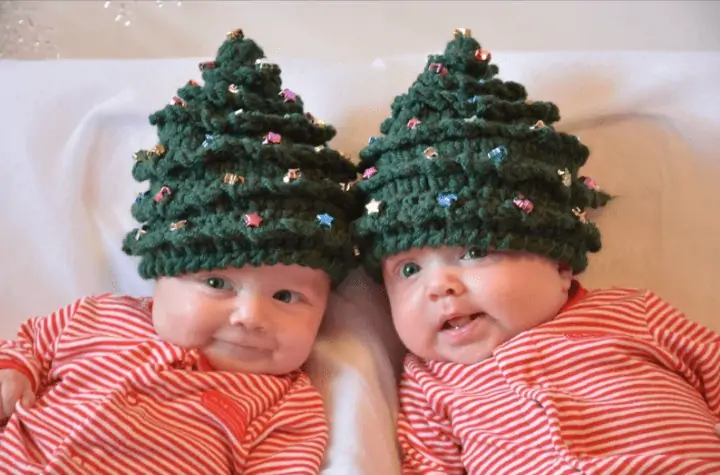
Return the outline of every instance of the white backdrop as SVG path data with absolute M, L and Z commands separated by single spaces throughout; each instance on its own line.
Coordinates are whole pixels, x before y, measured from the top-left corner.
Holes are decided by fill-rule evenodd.
M 131 179 L 132 152 L 155 144 L 155 130 L 148 125 L 147 115 L 167 102 L 188 79 L 199 79 L 196 63 L 209 58 L 173 60 L 24 62 L 0 61 L 0 118 L 0 270 L 0 338 L 11 338 L 20 322 L 32 315 L 44 314 L 82 295 L 110 290 L 145 295 L 152 287 L 137 276 L 134 263 L 120 252 L 120 242 L 125 231 L 134 225 L 128 210 L 137 193 L 145 188 Z M 715 288 L 720 279 L 720 194 L 714 190 L 720 181 L 720 103 L 717 90 L 720 79 L 720 53 L 507 53 L 493 51 L 502 78 L 524 83 L 533 99 L 557 102 L 563 118 L 560 127 L 578 135 L 593 151 L 586 172 L 618 198 L 596 217 L 604 236 L 604 251 L 591 259 L 591 267 L 581 279 L 587 286 L 626 285 L 648 287 L 687 312 L 688 316 L 720 332 L 720 293 Z M 353 275 L 333 301 L 332 311 L 313 360 L 313 375 L 327 396 L 334 428 L 327 473 L 396 474 L 397 462 L 393 455 L 394 377 L 401 352 L 391 327 L 380 289 Z M 305 59 L 271 58 L 282 65 L 284 85 L 300 93 L 311 112 L 339 128 L 339 136 L 332 144 L 354 156 L 387 115 L 393 96 L 406 90 L 425 64 L 424 54 L 342 64 Z

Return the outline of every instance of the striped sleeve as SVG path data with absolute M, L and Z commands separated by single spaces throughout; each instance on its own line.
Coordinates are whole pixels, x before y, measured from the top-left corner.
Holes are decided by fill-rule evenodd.
M 319 473 L 329 438 L 329 428 L 321 395 L 311 386 L 297 386 L 292 388 L 282 401 L 279 409 L 272 415 L 264 432 L 265 436 L 249 453 L 244 475 L 290 475 L 315 475 Z
M 698 323 L 691 321 L 681 312 L 652 292 L 647 292 L 645 301 L 647 321 L 652 335 L 662 350 L 662 358 L 666 366 L 682 375 L 704 398 L 714 415 L 720 418 L 720 335 Z
M 15 369 L 25 374 L 31 382 L 33 390 L 36 394 L 41 390 L 45 382 L 46 376 L 54 357 L 56 342 L 64 329 L 85 299 L 80 299 L 46 316 L 30 318 L 22 324 L 14 340 L 0 340 L 0 369 Z
M 399 388 L 399 409 L 397 433 L 402 459 L 402 475 L 434 474 L 463 475 L 465 471 L 461 459 L 461 453 L 459 445 L 452 440 L 450 422 L 436 413 L 423 393 L 421 387 L 412 375 L 406 370 Z

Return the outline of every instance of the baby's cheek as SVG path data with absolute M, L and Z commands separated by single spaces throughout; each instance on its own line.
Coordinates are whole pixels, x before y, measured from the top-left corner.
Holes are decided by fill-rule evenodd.
M 519 302 L 517 289 L 520 284 L 507 276 L 501 274 L 494 276 L 482 276 L 478 281 L 478 290 L 484 301 L 483 305 L 489 314 L 502 313 L 519 305 L 523 305 L 523 303 Z
M 322 320 L 322 315 L 290 315 L 275 324 L 277 338 L 287 350 L 296 353 L 310 352 L 316 340 L 320 324 Z
M 419 308 L 414 311 L 409 311 L 395 307 L 392 312 L 393 324 L 403 344 L 408 350 L 417 355 L 424 358 L 429 358 L 432 351 L 436 344 L 437 333 L 431 322 L 433 318 L 423 313 Z
M 169 313 L 162 315 L 158 315 L 154 320 L 154 324 L 157 332 L 161 338 L 176 345 L 190 348 L 203 346 L 209 342 L 214 332 L 209 318 L 204 318 L 202 312 L 186 312 Z
M 203 346 L 209 344 L 213 339 L 214 335 L 218 332 L 219 328 L 218 323 L 214 322 L 210 319 L 205 319 L 201 316 L 196 317 L 192 316 L 186 318 L 182 335 L 188 346 L 197 347 Z
M 314 345 L 315 338 L 307 332 L 286 332 L 284 331 L 276 336 L 277 346 L 273 352 L 272 363 L 276 370 L 283 373 L 295 370 L 304 364 L 310 356 Z
M 482 306 L 487 313 L 495 318 L 499 326 L 498 330 L 502 330 L 503 335 L 515 333 L 526 330 L 531 325 L 537 302 L 525 292 L 519 291 L 518 286 L 523 283 L 513 283 L 511 279 L 505 279 L 500 277 L 488 283 L 484 294 L 485 298 Z

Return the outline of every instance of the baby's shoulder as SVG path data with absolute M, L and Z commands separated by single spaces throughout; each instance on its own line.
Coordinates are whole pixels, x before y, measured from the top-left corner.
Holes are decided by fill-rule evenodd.
M 110 305 L 133 308 L 144 307 L 148 307 L 152 302 L 152 297 L 138 297 L 125 294 L 113 293 L 107 292 L 109 293 L 102 293 L 89 295 L 82 298 L 81 301 L 87 304 L 106 305 Z
M 495 359 L 491 357 L 473 364 L 466 364 L 443 361 L 431 361 L 425 360 L 411 353 L 407 353 L 404 359 L 402 378 L 403 384 L 416 385 L 423 387 L 439 389 L 444 388 L 456 389 L 464 386 L 469 383 L 473 384 L 482 381 L 492 380 L 497 373 L 498 368 Z
M 593 287 L 582 287 L 586 298 L 595 297 L 603 297 L 607 299 L 623 299 L 644 296 L 648 291 L 648 289 L 641 287 L 614 285 L 607 285 L 609 286 Z
M 230 372 L 214 374 L 221 379 L 215 379 L 216 388 L 222 390 L 240 400 L 253 400 L 258 407 L 271 408 L 275 410 L 303 412 L 318 410 L 324 410 L 324 401 L 320 392 L 313 384 L 308 374 L 302 371 L 295 371 L 289 374 L 279 375 L 252 373 L 238 373 Z M 237 383 L 242 380 L 242 384 Z
M 103 321 L 108 319 L 117 320 L 140 321 L 144 322 L 151 318 L 152 304 L 152 298 L 148 297 L 137 297 L 129 295 L 113 293 L 100 293 L 86 296 L 76 300 L 72 307 L 72 320 L 76 321 L 91 322 Z
M 645 288 L 638 287 L 616 286 L 606 286 L 608 287 L 597 288 L 581 289 L 581 298 L 576 298 L 570 301 L 564 310 L 591 310 L 617 308 L 624 307 L 639 310 L 644 307 L 649 295 L 653 295 L 651 291 Z
M 230 384 L 236 384 L 238 379 L 243 380 L 243 387 L 242 391 L 256 393 L 261 395 L 267 394 L 268 390 L 280 394 L 296 392 L 301 391 L 316 392 L 318 391 L 314 385 L 307 371 L 301 369 L 285 374 L 248 373 L 228 372 L 214 372 L 215 377 L 219 378 L 223 381 Z

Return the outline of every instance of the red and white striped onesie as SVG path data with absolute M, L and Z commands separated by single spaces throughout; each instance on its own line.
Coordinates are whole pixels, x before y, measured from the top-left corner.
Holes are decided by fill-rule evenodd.
M 404 474 L 541 475 L 615 474 L 638 475 L 720 475 L 720 441 L 713 428 L 720 419 L 720 335 L 690 320 L 652 292 L 628 289 L 586 291 L 582 286 L 554 320 L 523 333 L 497 348 L 493 357 L 473 365 L 427 362 L 408 354 L 400 390 L 401 407 L 398 428 Z
M 308 376 L 300 371 L 283 377 L 213 371 L 196 350 L 186 350 L 160 340 L 153 329 L 150 310 L 151 300 L 124 296 L 105 295 L 81 299 L 47 317 L 30 319 L 21 327 L 16 340 L 0 342 L 0 368 L 15 368 L 29 376 L 39 399 L 30 411 L 19 405 L 0 435 L 0 474 L 38 474 L 195 474 L 318 474 L 328 440 L 328 425 L 321 396 L 311 385 Z

